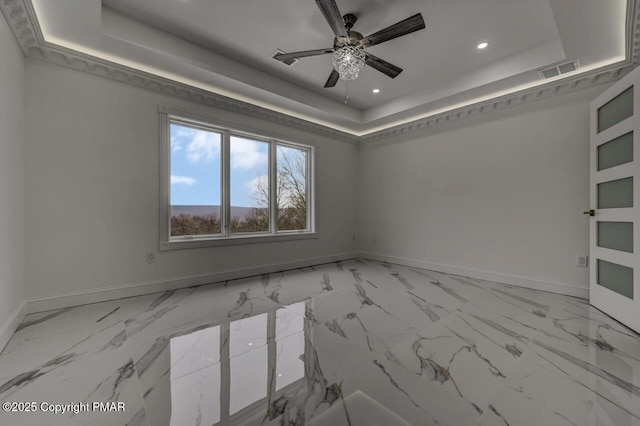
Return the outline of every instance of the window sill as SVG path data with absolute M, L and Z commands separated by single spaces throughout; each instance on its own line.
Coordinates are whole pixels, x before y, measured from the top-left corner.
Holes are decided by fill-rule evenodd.
M 237 236 L 233 237 L 198 239 L 199 238 L 174 240 L 167 242 L 161 242 L 159 246 L 159 251 L 165 251 L 185 249 L 240 245 L 278 242 L 289 241 L 313 239 L 319 239 L 318 233 L 306 232 L 302 233 L 288 233 L 276 235 L 263 235 L 257 236 L 253 235 L 247 236 Z

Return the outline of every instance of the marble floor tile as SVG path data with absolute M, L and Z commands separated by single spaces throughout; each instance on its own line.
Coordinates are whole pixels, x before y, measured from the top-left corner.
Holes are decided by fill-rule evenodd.
M 609 380 L 587 370 L 579 371 L 582 367 L 567 368 L 559 367 L 545 368 L 524 357 L 510 376 L 480 420 L 478 425 L 487 426 L 507 425 L 516 426 L 534 426 L 563 425 L 596 426 L 615 425 L 636 426 L 640 425 L 639 403 L 637 394 L 618 387 Z
M 77 326 L 71 328 L 67 333 L 61 332 L 49 334 L 46 330 L 38 330 L 37 328 L 21 330 L 16 333 L 0 356 L 1 375 L 7 375 L 32 370 L 52 362 L 56 359 L 77 359 L 81 357 L 98 355 L 102 352 L 109 352 L 113 349 L 117 349 L 126 342 L 126 334 L 123 321 L 109 323 L 96 327 L 88 321 L 85 327 Z
M 417 331 L 398 319 L 397 317 L 377 305 L 371 305 L 363 308 L 354 313 L 350 313 L 343 316 L 324 323 L 329 330 L 353 343 L 369 350 L 377 354 L 383 354 L 400 342 L 410 336 L 416 335 Z
M 306 318 L 317 324 L 321 324 L 346 315 L 354 313 L 367 306 L 373 305 L 373 302 L 367 298 L 366 294 L 361 294 L 355 288 L 351 288 L 331 292 L 308 299 L 309 303 L 303 313 Z
M 618 322 L 587 303 L 577 300 L 563 306 L 552 309 L 549 315 L 550 320 L 542 330 L 542 334 L 537 339 L 559 348 L 581 359 L 589 360 L 596 354 L 602 364 L 605 357 L 624 360 L 630 363 L 635 364 L 640 362 L 640 335 L 630 330 Z
M 473 425 L 477 421 L 477 417 L 484 412 L 492 397 L 503 384 L 507 376 L 512 370 L 529 342 L 528 338 L 520 334 L 517 328 L 499 324 L 458 313 L 421 331 L 417 336 L 407 339 L 390 349 L 384 356 L 388 360 L 406 368 L 422 381 L 432 399 L 425 403 L 436 419 L 445 423 L 459 425 Z
M 52 403 L 121 402 L 127 408 L 121 412 L 0 413 L 0 424 L 14 425 L 262 425 L 277 426 L 338 424 L 365 419 L 366 424 L 401 424 L 450 426 L 541 425 L 640 425 L 640 336 L 590 306 L 585 300 L 464 277 L 362 259 L 354 259 L 255 277 L 28 315 L 0 355 L 0 401 L 32 401 Z
M 450 401 L 443 401 L 439 394 L 433 394 L 427 383 L 404 368 L 383 358 L 364 363 L 363 366 L 351 374 L 347 375 L 342 381 L 341 390 L 343 395 L 350 395 L 357 391 L 363 392 L 409 423 L 415 425 L 426 425 L 453 426 L 454 424 L 438 419 L 439 413 L 434 411 L 430 411 L 430 407 L 445 403 L 442 408 L 450 407 Z
M 382 308 L 393 316 L 416 330 L 421 330 L 451 315 L 455 310 L 446 308 L 443 306 L 429 301 L 413 293 L 409 292 L 392 299 L 382 304 Z
M 0 424 L 15 425 L 84 425 L 88 424 L 103 425 L 123 424 L 134 425 L 148 425 L 148 423 L 138 380 L 129 347 L 123 346 L 115 350 L 75 359 L 68 359 L 63 356 L 37 368 L 14 376 L 0 378 L 0 401 L 36 401 L 40 407 L 35 413 L 24 413 L 0 412 Z M 91 412 L 52 414 L 43 410 L 41 404 L 45 402 L 52 405 L 59 404 L 65 405 L 70 403 L 117 402 L 124 403 L 124 411 L 116 412 Z
M 548 292 L 534 290 L 526 288 L 498 283 L 488 284 L 487 292 L 502 300 L 518 304 L 530 306 L 534 310 L 538 310 L 542 312 L 547 311 L 556 306 L 563 306 L 568 300 L 573 299 L 569 296 L 560 295 Z
M 427 271 L 415 268 L 402 267 L 403 275 L 414 288 L 410 289 L 411 292 L 431 302 L 447 308 L 454 308 L 469 302 L 482 295 L 487 291 L 481 285 L 474 282 L 473 280 L 460 277 L 432 271 Z
M 281 306 L 264 295 L 262 289 L 256 284 L 241 283 L 236 287 L 211 289 L 204 286 L 179 290 L 171 294 L 166 294 L 159 297 L 153 307 L 125 321 L 128 335 L 132 342 L 187 333 L 225 321 L 250 317 L 272 310 Z
M 514 333 L 527 339 L 525 343 L 521 344 L 519 350 L 522 352 L 530 339 L 537 331 L 550 323 L 547 318 L 549 310 L 541 310 L 537 307 L 526 304 L 522 304 L 516 303 L 508 299 L 491 295 L 483 295 L 471 302 L 460 306 L 457 310 L 457 314 L 469 322 L 478 322 L 490 327 L 503 330 L 505 334 Z M 523 343 L 526 340 L 520 339 Z
M 198 415 L 213 423 L 220 421 L 241 424 L 255 424 L 294 417 L 309 419 L 336 401 L 326 396 L 343 376 L 360 367 L 361 363 L 372 358 L 370 353 L 344 340 L 323 326 L 316 326 L 304 317 L 304 301 L 256 316 L 228 322 L 189 334 L 132 344 L 135 366 L 152 424 L 191 424 Z M 227 408 L 223 410 L 220 400 L 221 393 L 227 396 Z M 273 323 L 273 329 L 269 330 L 267 325 Z
M 374 425 L 397 426 L 410 426 L 410 424 L 375 400 L 360 391 L 355 391 L 350 395 L 337 403 L 326 411 L 310 421 L 308 426 L 319 426 L 346 425 L 350 424 L 355 425 Z
M 360 277 L 361 273 L 357 271 L 353 271 L 355 278 L 351 288 L 357 292 L 359 296 L 368 298 L 372 303 L 380 305 L 393 298 L 405 293 L 408 289 L 385 270 L 385 275 L 376 275 L 366 279 Z
M 262 276 L 260 280 L 262 290 L 265 296 L 274 302 L 280 304 L 288 304 L 300 301 L 306 298 L 330 292 L 340 287 L 334 282 L 332 283 L 332 274 L 325 272 L 320 275 L 310 270 L 295 270 Z M 231 280 L 228 285 L 229 288 L 237 284 Z

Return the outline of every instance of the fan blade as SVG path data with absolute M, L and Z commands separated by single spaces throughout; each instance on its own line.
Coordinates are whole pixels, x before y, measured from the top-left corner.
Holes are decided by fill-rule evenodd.
M 404 70 L 396 66 L 373 55 L 366 53 L 366 64 L 380 72 L 392 78 L 396 77 Z
M 333 53 L 335 49 L 331 48 L 321 49 L 302 51 L 299 52 L 285 53 L 274 55 L 273 58 L 283 62 L 305 57 L 317 56 L 327 54 Z
M 339 10 L 335 0 L 316 0 L 316 3 L 326 20 L 330 26 L 336 37 L 341 37 L 348 38 L 348 34 L 344 22 L 343 18 Z
M 324 86 L 324 88 L 328 88 L 335 87 L 339 79 L 339 73 L 333 69 L 329 77 Z
M 415 15 L 364 38 L 359 42 L 362 46 L 367 47 L 379 44 L 404 35 L 426 28 L 422 15 L 419 13 Z

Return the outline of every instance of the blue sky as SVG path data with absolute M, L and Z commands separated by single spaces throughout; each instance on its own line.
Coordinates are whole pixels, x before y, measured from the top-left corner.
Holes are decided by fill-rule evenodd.
M 220 205 L 220 175 L 222 134 L 171 124 L 171 205 Z M 257 206 L 255 199 L 255 186 L 260 177 L 266 177 L 268 168 L 268 144 L 232 136 L 231 141 L 231 205 L 245 207 Z

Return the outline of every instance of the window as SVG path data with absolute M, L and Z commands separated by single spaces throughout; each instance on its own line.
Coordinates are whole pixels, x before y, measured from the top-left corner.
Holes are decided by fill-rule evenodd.
M 231 244 L 315 237 L 312 212 L 313 200 L 312 181 L 314 147 L 236 130 L 169 112 L 161 107 L 161 157 L 162 163 L 161 250 L 225 244 Z

